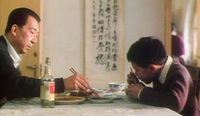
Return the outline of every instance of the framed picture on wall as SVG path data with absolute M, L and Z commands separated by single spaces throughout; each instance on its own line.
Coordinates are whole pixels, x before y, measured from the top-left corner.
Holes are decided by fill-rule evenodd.
M 89 79 L 90 83 L 92 86 L 101 87 L 108 86 L 108 82 L 124 82 L 125 79 L 124 74 L 124 61 L 125 63 L 124 55 L 125 57 L 124 48 L 124 1 L 122 0 L 85 0 L 85 76 Z

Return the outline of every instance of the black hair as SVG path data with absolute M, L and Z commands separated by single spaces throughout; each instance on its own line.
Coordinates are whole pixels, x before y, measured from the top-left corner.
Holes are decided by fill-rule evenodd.
M 161 41 L 160 40 L 150 36 L 148 37 L 143 37 L 139 39 L 139 40 L 132 44 L 127 53 L 127 59 L 129 62 L 133 62 L 142 67 L 146 67 L 150 65 L 151 64 L 156 64 L 160 65 L 164 63 L 166 61 L 167 57 L 165 49 Z
M 7 25 L 5 31 L 5 33 L 8 33 L 11 29 L 12 25 L 15 24 L 19 26 L 19 27 L 23 27 L 26 23 L 28 18 L 28 16 L 32 16 L 39 22 L 41 21 L 40 17 L 33 11 L 27 8 L 21 7 L 23 8 L 18 8 L 13 10 L 10 14 L 8 18 Z
M 171 31 L 173 31 L 177 28 L 176 27 L 174 23 L 171 23 Z

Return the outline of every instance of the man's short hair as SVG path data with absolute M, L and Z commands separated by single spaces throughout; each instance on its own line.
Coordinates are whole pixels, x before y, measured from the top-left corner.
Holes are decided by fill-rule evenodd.
M 16 24 L 17 25 L 20 27 L 22 27 L 26 24 L 28 17 L 29 16 L 33 16 L 39 23 L 41 19 L 40 18 L 35 12 L 27 8 L 21 7 L 23 8 L 18 8 L 13 10 L 10 14 L 8 18 L 7 25 L 5 31 L 5 33 L 8 33 L 11 29 L 12 25 Z
M 171 31 L 177 30 L 176 29 L 176 27 L 174 23 L 171 23 Z
M 143 37 L 139 39 L 139 40 L 132 44 L 127 53 L 127 59 L 129 62 L 133 62 L 142 67 L 146 67 L 150 65 L 151 64 L 156 64 L 160 65 L 164 63 L 166 61 L 167 57 L 165 49 L 161 41 L 160 40 L 153 37 Z

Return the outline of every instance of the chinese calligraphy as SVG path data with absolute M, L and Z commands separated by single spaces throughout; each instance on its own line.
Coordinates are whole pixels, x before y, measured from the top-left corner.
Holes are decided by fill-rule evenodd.
M 95 64 L 98 65 L 105 66 L 105 71 L 116 71 L 118 67 L 118 48 L 118 32 L 117 28 L 118 24 L 118 1 L 116 0 L 93 0 L 92 3 L 92 35 L 94 43 L 93 43 L 96 47 L 95 46 L 96 53 L 95 60 Z

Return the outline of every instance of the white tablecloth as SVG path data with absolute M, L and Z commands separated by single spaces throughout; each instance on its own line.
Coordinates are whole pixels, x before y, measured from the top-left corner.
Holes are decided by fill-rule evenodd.
M 27 100 L 23 99 L 10 101 L 5 104 L 0 110 L 0 116 L 180 116 L 179 114 L 167 108 L 161 107 L 157 107 L 143 104 L 138 101 L 128 99 L 125 95 L 119 100 L 115 100 L 111 103 L 98 104 L 89 102 L 87 100 L 80 104 L 70 105 L 57 105 L 56 104 L 54 108 L 41 108 L 40 103 L 40 99 L 38 98 L 34 98 Z

